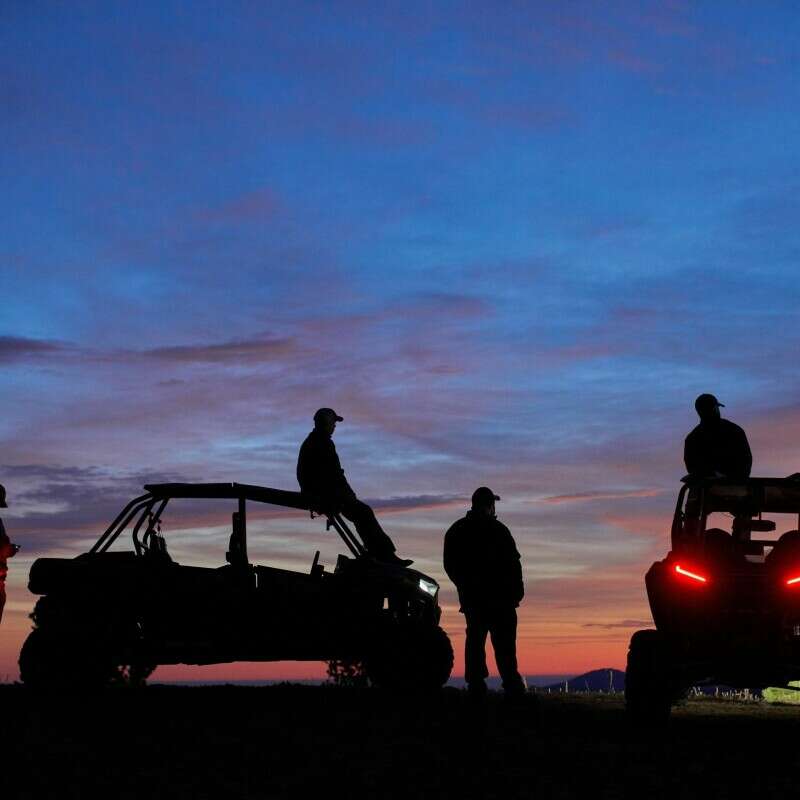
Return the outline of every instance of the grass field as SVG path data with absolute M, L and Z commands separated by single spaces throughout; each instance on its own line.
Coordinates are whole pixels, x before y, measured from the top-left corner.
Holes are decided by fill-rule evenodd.
M 799 766 L 800 712 L 797 708 L 706 699 L 691 701 L 675 712 L 668 728 L 660 733 L 628 729 L 621 696 L 542 696 L 536 709 L 507 709 L 500 695 L 492 695 L 484 708 L 476 708 L 460 690 L 448 689 L 430 698 L 397 697 L 370 690 L 283 685 L 266 687 L 231 687 L 119 689 L 86 696 L 36 697 L 17 686 L 0 686 L 4 761 L 3 798 L 83 798 L 91 791 L 108 798 L 290 798 L 305 796 L 362 798 L 576 798 L 706 798 L 788 796 L 796 791 Z

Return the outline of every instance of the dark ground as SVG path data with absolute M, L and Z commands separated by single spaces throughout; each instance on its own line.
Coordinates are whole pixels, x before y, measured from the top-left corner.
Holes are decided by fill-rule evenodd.
M 694 700 L 675 712 L 667 730 L 660 734 L 628 730 L 620 696 L 540 696 L 540 712 L 511 713 L 499 695 L 491 695 L 483 712 L 478 712 L 462 691 L 451 689 L 429 698 L 396 697 L 373 690 L 281 685 L 266 687 L 232 687 L 116 689 L 93 695 L 48 698 L 31 694 L 19 686 L 0 686 L 4 764 L 1 798 L 83 798 L 91 792 L 101 797 L 144 800 L 194 798 L 393 797 L 417 800 L 457 797 L 530 798 L 706 798 L 794 796 L 798 785 L 800 709 L 710 700 Z

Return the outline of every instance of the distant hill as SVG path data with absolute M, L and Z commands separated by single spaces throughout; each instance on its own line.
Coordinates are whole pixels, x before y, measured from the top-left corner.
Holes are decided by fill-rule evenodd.
M 605 668 L 595 670 L 576 676 L 565 674 L 552 674 L 524 675 L 527 685 L 540 691 L 563 692 L 608 692 L 610 687 L 615 693 L 624 691 L 624 672 L 616 669 Z M 265 687 L 291 684 L 312 686 L 324 684 L 326 679 L 271 679 L 269 680 L 168 681 L 154 680 L 150 684 L 164 686 L 213 687 L 233 686 L 246 687 Z M 487 679 L 488 688 L 495 691 L 501 691 L 501 682 L 498 677 L 492 676 Z M 464 688 L 466 684 L 462 676 L 453 676 L 448 681 L 448 685 L 457 688 Z
M 623 692 L 625 687 L 625 672 L 620 670 L 611 668 L 602 668 L 585 673 L 560 682 L 543 687 L 542 691 L 561 692 Z

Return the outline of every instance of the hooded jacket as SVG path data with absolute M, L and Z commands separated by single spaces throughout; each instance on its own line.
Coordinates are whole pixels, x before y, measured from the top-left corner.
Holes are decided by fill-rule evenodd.
M 524 595 L 524 586 L 521 567 L 521 558 L 509 529 L 496 518 L 479 515 L 471 510 L 450 527 L 445 535 L 443 560 L 446 573 L 457 589 L 462 611 L 499 609 L 518 606 Z
M 313 497 L 330 499 L 356 496 L 347 481 L 331 436 L 322 431 L 313 429 L 302 443 L 299 453 L 296 472 L 298 482 L 303 493 Z
M 716 420 L 700 422 L 685 438 L 684 459 L 687 471 L 695 476 L 707 476 L 719 473 L 729 478 L 740 479 L 749 477 L 752 465 L 752 456 L 746 434 L 741 427 L 726 419 L 722 418 Z

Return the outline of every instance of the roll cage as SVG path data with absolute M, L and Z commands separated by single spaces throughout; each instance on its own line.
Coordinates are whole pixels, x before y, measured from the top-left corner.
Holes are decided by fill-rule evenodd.
M 105 553 L 131 523 L 133 544 L 137 555 L 166 549 L 160 531 L 160 520 L 170 500 L 175 499 L 230 499 L 238 501 L 238 509 L 233 515 L 233 531 L 227 556 L 229 563 L 248 564 L 246 538 L 246 509 L 247 501 L 308 511 L 312 517 L 316 515 L 325 516 L 327 529 L 333 527 L 355 558 L 366 554 L 366 548 L 355 532 L 351 530 L 340 514 L 327 512 L 312 506 L 309 498 L 301 493 L 253 485 L 234 483 L 163 483 L 144 485 L 145 493 L 131 500 L 121 511 L 88 552 L 94 554 Z
M 709 514 L 716 512 L 730 513 L 734 518 L 734 527 L 738 526 L 748 540 L 750 531 L 763 530 L 774 530 L 774 524 L 770 527 L 761 518 L 764 513 L 782 513 L 797 514 L 798 529 L 800 529 L 800 478 L 794 476 L 786 478 L 749 478 L 742 480 L 732 480 L 728 478 L 695 479 L 690 476 L 682 478 L 683 485 L 678 495 L 671 531 L 673 544 L 686 541 L 688 535 L 702 533 L 705 529 L 706 520 Z M 771 540 L 765 540 L 756 544 L 771 545 L 776 543 Z

